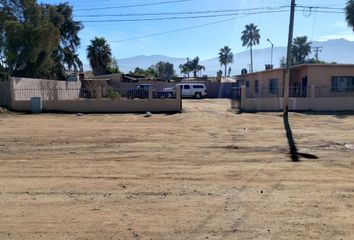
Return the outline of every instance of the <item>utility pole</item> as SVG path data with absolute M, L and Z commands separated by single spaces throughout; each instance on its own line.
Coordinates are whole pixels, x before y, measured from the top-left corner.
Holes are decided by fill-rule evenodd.
M 287 48 L 287 57 L 285 74 L 284 91 L 284 97 L 283 112 L 284 116 L 287 116 L 288 112 L 289 96 L 289 89 L 290 75 L 291 61 L 292 57 L 291 54 L 291 50 L 293 38 L 294 21 L 295 9 L 295 0 L 291 0 L 290 23 L 289 26 L 288 45 Z
M 315 54 L 316 61 L 319 61 L 319 52 L 322 52 L 322 47 L 313 47 Z
M 271 64 L 273 68 L 273 51 L 274 45 L 268 37 L 267 41 L 271 44 Z

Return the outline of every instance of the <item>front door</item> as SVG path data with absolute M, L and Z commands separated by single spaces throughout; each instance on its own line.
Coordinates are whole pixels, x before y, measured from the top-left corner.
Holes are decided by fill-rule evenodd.
M 307 97 L 308 85 L 308 78 L 306 75 L 302 80 L 302 90 L 301 88 L 302 96 L 300 97 Z

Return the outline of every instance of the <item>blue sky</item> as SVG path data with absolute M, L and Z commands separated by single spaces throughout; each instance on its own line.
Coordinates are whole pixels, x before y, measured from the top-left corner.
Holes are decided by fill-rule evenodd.
M 95 36 L 106 38 L 111 46 L 113 55 L 119 59 L 139 55 L 151 55 L 156 54 L 174 57 L 191 57 L 198 56 L 203 60 L 216 57 L 219 49 L 227 44 L 235 52 L 247 50 L 241 43 L 240 34 L 246 24 L 255 23 L 260 28 L 261 42 L 256 48 L 263 48 L 271 46 L 265 39 L 270 38 L 275 46 L 286 46 L 289 21 L 289 12 L 276 13 L 245 16 L 229 21 L 189 30 L 152 37 L 136 39 L 128 41 L 112 42 L 136 37 L 180 29 L 192 26 L 200 25 L 231 18 L 236 16 L 227 16 L 212 18 L 155 21 L 92 23 L 84 22 L 85 27 L 80 34 L 82 41 L 82 46 L 79 51 L 82 61 L 87 64 L 85 48 Z M 120 17 L 108 17 L 109 14 L 146 13 L 177 12 L 254 8 L 288 6 L 291 0 L 192 0 L 184 2 L 129 8 L 112 8 L 119 6 L 160 2 L 165 0 L 103 0 L 99 1 L 81 0 L 72 0 L 68 2 L 74 6 L 76 20 L 116 19 Z M 308 9 L 296 12 L 294 36 L 308 35 L 310 41 L 343 38 L 354 41 L 354 32 L 346 26 L 344 13 L 315 13 Z M 297 5 L 316 6 L 325 6 L 339 8 L 345 7 L 345 0 L 296 0 Z M 111 9 L 97 10 L 90 11 L 81 9 L 94 9 L 98 7 L 112 7 Z M 100 18 L 81 17 L 93 14 L 104 16 Z M 61 2 L 56 0 L 44 0 L 45 3 L 56 3 Z

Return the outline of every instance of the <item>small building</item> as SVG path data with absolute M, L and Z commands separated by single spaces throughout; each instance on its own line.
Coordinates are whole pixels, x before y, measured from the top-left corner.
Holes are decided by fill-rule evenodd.
M 289 97 L 310 97 L 310 89 L 315 87 L 317 96 L 330 97 L 345 95 L 354 91 L 354 64 L 304 64 L 302 65 L 293 66 L 290 73 L 289 92 Z M 245 84 L 248 96 L 252 96 L 255 97 L 263 95 L 276 96 L 281 96 L 284 84 L 285 69 L 281 68 L 236 76 L 236 80 L 239 86 Z
M 354 110 L 354 64 L 305 64 L 292 67 L 290 71 L 289 94 L 291 104 L 290 109 L 295 110 Z M 281 109 L 283 105 L 284 89 L 285 69 L 280 68 L 276 69 L 269 69 L 264 71 L 247 74 L 243 74 L 236 76 L 237 87 L 245 86 L 243 97 L 241 92 L 241 104 L 245 110 L 257 111 L 276 110 Z

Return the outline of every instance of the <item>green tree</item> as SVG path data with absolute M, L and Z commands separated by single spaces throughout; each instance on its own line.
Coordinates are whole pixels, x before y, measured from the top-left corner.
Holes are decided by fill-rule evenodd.
M 281 68 L 285 68 L 286 66 L 286 59 L 284 56 L 280 58 L 282 59 L 278 60 L 280 61 L 279 64 Z
M 199 65 L 197 66 L 197 70 L 198 72 L 200 77 L 202 77 L 202 71 L 205 71 L 205 66 L 201 65 Z
M 156 65 L 153 65 L 148 68 L 149 69 L 143 70 L 145 69 L 139 68 L 140 67 L 135 68 L 134 72 L 131 73 L 135 75 L 137 76 L 146 77 L 151 77 L 153 78 L 158 77 L 158 73 L 159 74 L 156 68 Z
M 200 59 L 199 58 L 198 56 L 196 57 L 191 61 L 187 62 L 187 65 L 188 63 L 190 69 L 193 73 L 194 78 L 197 78 L 198 73 L 202 70 L 205 70 L 205 67 L 199 64 Z
M 221 66 L 224 65 L 225 69 L 224 74 L 225 72 L 225 78 L 227 75 L 227 66 L 228 64 L 232 64 L 234 60 L 233 58 L 233 54 L 231 50 L 228 46 L 224 46 L 226 47 L 220 49 L 219 54 L 219 61 Z
M 94 74 L 97 75 L 102 75 L 106 74 L 107 69 L 109 66 L 111 62 L 112 52 L 111 54 L 111 49 L 109 45 L 104 38 L 101 38 L 95 37 L 95 39 L 91 40 L 91 44 L 87 47 L 87 57 L 89 61 Z
M 181 73 L 185 74 L 189 79 L 190 75 L 190 72 L 193 72 L 194 68 L 193 65 L 193 61 L 192 61 L 188 58 L 187 57 L 187 62 L 183 64 L 182 64 L 179 66 Z M 194 64 L 196 61 L 196 59 L 194 59 Z M 198 61 L 199 63 L 199 59 L 198 57 Z
M 260 43 L 260 39 L 261 37 L 259 33 L 259 31 L 261 30 L 257 29 L 257 25 L 255 25 L 252 23 L 250 24 L 245 26 L 245 30 L 243 31 L 242 32 L 241 41 L 242 39 L 242 45 L 247 47 L 250 48 L 251 67 L 250 70 L 252 74 L 253 71 L 253 57 L 252 50 L 253 46 L 257 45 Z
M 157 69 L 158 75 L 161 79 L 167 79 L 172 77 L 175 76 L 175 73 L 173 64 L 166 62 L 161 61 L 157 63 L 155 67 Z
M 189 74 L 191 71 L 191 70 L 188 65 L 189 64 L 180 64 L 179 67 L 181 74 L 185 74 L 183 75 L 186 76 L 186 74 L 189 79 Z
M 120 73 L 119 68 L 118 59 L 115 57 L 114 56 L 111 60 L 111 61 L 106 71 L 106 74 L 115 74 Z
M 73 21 L 72 12 L 72 7 L 66 3 L 57 5 L 44 4 L 40 5 L 34 0 L 0 0 L 0 60 L 1 68 L 9 74 L 14 76 L 46 78 L 65 78 L 65 65 L 71 68 L 77 66 L 82 66 L 81 62 L 76 53 L 76 49 L 80 43 L 78 36 L 78 32 L 82 29 L 82 25 L 78 22 Z M 75 29 L 70 30 L 70 26 Z
M 346 4 L 345 10 L 346 14 L 346 20 L 348 24 L 348 26 L 352 28 L 354 32 L 354 0 L 348 0 Z
M 63 16 L 64 20 L 63 24 L 59 27 L 60 33 L 60 44 L 57 49 L 53 54 L 53 58 L 56 60 L 55 64 L 55 68 L 60 69 L 67 67 L 68 71 L 69 70 L 79 71 L 77 70 L 83 71 L 83 66 L 81 61 L 77 53 L 77 49 L 80 44 L 80 39 L 78 36 L 79 32 L 83 29 L 83 25 L 79 21 L 74 21 L 73 16 L 73 10 L 72 6 L 68 5 L 68 3 L 62 3 L 55 6 L 55 11 L 62 16 Z
M 311 52 L 311 42 L 308 42 L 307 40 L 307 36 L 300 36 L 302 37 L 297 37 L 293 39 L 293 43 L 292 46 L 291 51 L 293 62 L 293 64 L 291 65 L 301 64 L 305 63 L 306 59 Z
M 59 44 L 60 32 L 58 27 L 63 23 L 63 17 L 51 9 L 47 12 L 42 11 L 42 7 L 37 4 L 35 0 L 11 1 L 4 0 L 0 2 L 1 6 L 1 15 L 5 20 L 2 24 L 1 30 L 3 54 L 8 74 L 16 76 L 39 77 L 48 74 L 47 68 L 51 63 L 51 54 L 56 49 Z

